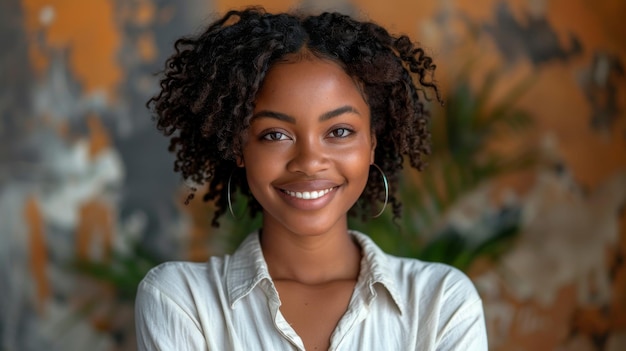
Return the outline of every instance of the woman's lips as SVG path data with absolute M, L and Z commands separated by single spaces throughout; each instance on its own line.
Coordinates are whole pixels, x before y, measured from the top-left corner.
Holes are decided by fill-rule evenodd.
M 329 181 L 322 181 L 318 180 L 316 181 L 291 183 L 275 187 L 281 198 L 290 206 L 302 210 L 316 210 L 325 207 L 333 198 L 340 186 L 333 182 Z
M 310 200 L 314 200 L 319 198 L 323 196 L 336 189 L 338 187 L 330 187 L 332 188 L 327 188 L 322 190 L 304 191 L 292 191 L 281 189 L 283 192 L 291 196 L 299 199 Z

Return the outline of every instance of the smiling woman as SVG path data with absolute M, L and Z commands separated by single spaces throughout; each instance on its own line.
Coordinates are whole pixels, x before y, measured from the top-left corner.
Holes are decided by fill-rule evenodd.
M 167 263 L 154 268 L 140 284 L 136 306 L 139 349 L 214 350 L 487 350 L 482 303 L 470 281 L 461 272 L 444 265 L 390 256 L 382 252 L 366 235 L 348 229 L 348 216 L 360 199 L 362 216 L 380 213 L 379 205 L 390 203 L 395 217 L 400 216 L 400 203 L 396 200 L 397 176 L 405 156 L 414 168 L 422 168 L 422 155 L 430 153 L 427 117 L 417 91 L 430 89 L 439 95 L 431 80 L 435 67 L 429 58 L 405 36 L 391 36 L 381 26 L 332 12 L 310 17 L 300 14 L 269 14 L 258 8 L 230 12 L 209 26 L 199 37 L 179 39 L 175 54 L 168 60 L 160 93 L 148 102 L 154 109 L 159 129 L 171 137 L 171 149 L 177 153 L 176 167 L 186 179 L 209 184 L 205 199 L 217 202 L 213 225 L 230 205 L 230 192 L 238 187 L 251 199 L 250 215 L 262 214 L 262 228 L 250 234 L 233 255 L 211 258 L 207 264 Z
M 347 232 L 347 213 L 362 193 L 367 182 L 370 164 L 374 162 L 375 138 L 370 127 L 369 107 L 352 79 L 334 62 L 317 58 L 312 55 L 308 57 L 287 58 L 270 69 L 256 98 L 253 116 L 243 148 L 243 156 L 237 164 L 244 168 L 250 191 L 263 209 L 263 232 L 262 243 L 275 241 L 274 236 L 279 238 L 289 235 L 326 235 L 342 238 L 348 236 L 336 234 Z

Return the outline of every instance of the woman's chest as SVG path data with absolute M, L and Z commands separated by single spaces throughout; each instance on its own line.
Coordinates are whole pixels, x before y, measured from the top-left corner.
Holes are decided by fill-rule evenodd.
M 356 281 L 348 280 L 344 280 L 316 285 L 309 285 L 291 281 L 274 281 L 281 301 L 280 312 L 289 324 L 302 340 L 307 350 L 327 350 L 330 345 L 331 335 L 346 312 L 351 299 Z

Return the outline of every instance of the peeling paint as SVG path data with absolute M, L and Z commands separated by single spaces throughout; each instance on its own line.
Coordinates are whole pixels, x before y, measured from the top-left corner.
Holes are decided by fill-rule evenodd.
M 37 301 L 37 305 L 39 313 L 44 313 L 45 304 L 49 299 L 51 294 L 51 290 L 48 278 L 46 273 L 47 269 L 48 257 L 46 250 L 46 244 L 44 228 L 44 220 L 38 205 L 37 200 L 34 196 L 29 196 L 26 202 L 24 210 L 24 221 L 28 224 L 29 230 L 28 236 L 29 240 L 30 270 L 35 283 Z
M 78 222 L 76 228 L 76 257 L 81 260 L 88 261 L 105 262 L 111 259 L 114 236 L 115 217 L 111 206 L 105 201 L 97 199 L 93 199 L 83 202 L 78 210 Z
M 119 31 L 115 24 L 114 9 L 114 2 L 110 0 L 97 0 L 83 1 L 61 0 L 52 1 L 38 0 L 22 0 L 22 4 L 25 11 L 25 25 L 30 38 L 29 43 L 31 62 L 35 70 L 41 74 L 49 67 L 49 51 L 56 51 L 67 52 L 69 65 L 73 73 L 84 88 L 86 94 L 99 90 L 105 91 L 109 98 L 114 97 L 118 86 L 122 78 L 122 72 L 116 60 L 121 39 Z

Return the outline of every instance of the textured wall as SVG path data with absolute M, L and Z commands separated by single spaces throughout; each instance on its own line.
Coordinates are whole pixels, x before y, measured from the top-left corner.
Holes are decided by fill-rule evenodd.
M 196 31 L 212 12 L 243 6 L 248 1 L 98 0 L 5 0 L 0 3 L 0 81 L 0 288 L 0 350 L 91 350 L 133 349 L 132 289 L 123 290 L 125 276 L 105 273 L 77 274 L 75 260 L 121 264 L 125 272 L 145 269 L 124 264 L 119 258 L 137 255 L 136 243 L 163 259 L 179 258 L 204 259 L 209 253 L 221 251 L 208 228 L 207 206 L 198 202 L 182 206 L 185 190 L 172 170 L 172 157 L 166 151 L 167 141 L 155 131 L 144 103 L 156 90 L 155 72 L 159 71 L 177 36 Z M 478 90 L 488 72 L 496 68 L 500 74 L 492 98 L 495 102 L 527 77 L 533 82 L 517 103 L 536 121 L 532 132 L 514 140 L 500 139 L 491 141 L 491 148 L 511 152 L 529 145 L 539 145 L 539 164 L 522 172 L 492 180 L 458 204 L 449 219 L 464 222 L 470 214 L 502 201 L 514 202 L 522 211 L 522 229 L 513 246 L 497 259 L 478 259 L 468 270 L 484 298 L 492 350 L 625 350 L 626 346 L 626 175 L 626 28 L 622 23 L 626 5 L 623 1 L 558 0 L 336 1 L 272 1 L 262 2 L 270 10 L 283 10 L 296 6 L 313 10 L 332 9 L 370 18 L 397 32 L 407 33 L 428 48 L 438 64 L 437 78 L 444 92 L 452 90 L 469 61 L 471 86 Z

